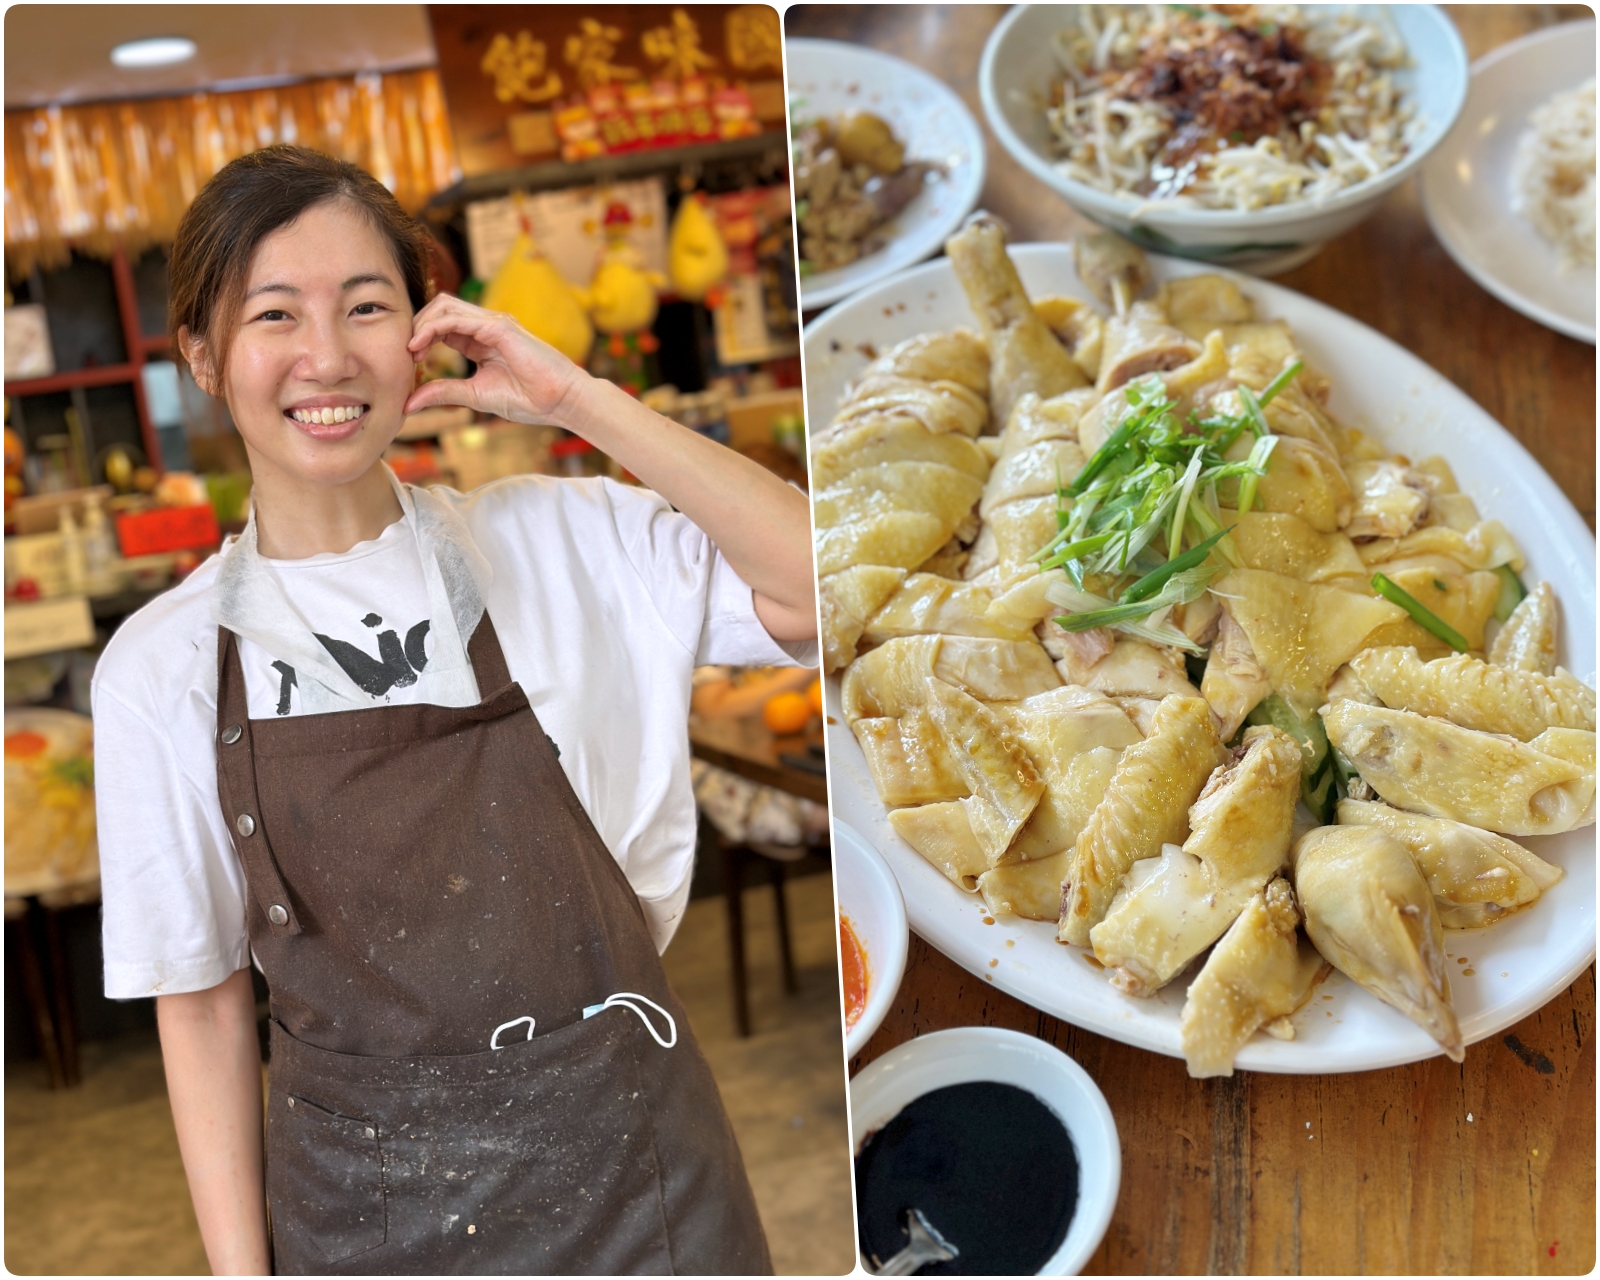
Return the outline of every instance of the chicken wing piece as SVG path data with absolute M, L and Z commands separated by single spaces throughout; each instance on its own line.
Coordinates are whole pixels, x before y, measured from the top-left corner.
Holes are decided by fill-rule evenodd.
M 946 242 L 946 249 L 957 277 L 980 324 L 990 352 L 990 396 L 995 421 L 1004 426 L 1018 398 L 1031 391 L 1046 399 L 1089 382 L 1068 352 L 1036 314 L 1006 250 L 1004 232 L 998 220 L 980 213 L 970 218 L 964 227 Z
M 1548 676 L 1494 665 L 1465 653 L 1423 662 L 1413 648 L 1369 648 L 1351 659 L 1350 666 L 1360 679 L 1386 706 L 1449 719 L 1458 726 L 1530 741 L 1551 727 L 1594 731 L 1596 727 L 1595 692 L 1570 675 Z
M 876 357 L 861 374 L 863 380 L 886 374 L 934 382 L 951 379 L 986 399 L 989 391 L 989 355 L 983 337 L 969 329 L 959 328 L 952 331 L 922 334 L 905 340 Z
M 964 808 L 960 803 L 948 802 L 892 810 L 888 818 L 896 832 L 919 854 L 965 892 L 976 892 L 979 879 L 988 869 L 988 862 L 972 831 Z
M 1297 841 L 1291 851 L 1294 878 L 1307 934 L 1325 959 L 1357 983 L 1411 1019 L 1431 1035 L 1453 1061 L 1462 1062 L 1465 1053 L 1450 997 L 1442 928 L 1432 892 L 1405 845 L 1376 826 L 1317 827 Z
M 925 680 L 928 711 L 941 734 L 971 795 L 962 802 L 973 834 L 991 866 L 999 863 L 1043 796 L 1045 787 L 1027 753 L 1005 725 L 981 703 L 953 685 L 932 677 Z
M 986 519 L 993 509 L 1009 502 L 1055 494 L 1058 489 L 1071 483 L 1086 462 L 1083 452 L 1076 442 L 1065 440 L 1044 440 L 1017 451 L 1005 454 L 994 467 L 984 487 L 979 507 L 980 515 Z
M 1233 764 L 1216 769 L 1188 814 L 1190 833 L 1182 848 L 1165 845 L 1158 866 L 1140 874 L 1154 859 L 1136 863 L 1103 920 L 1090 931 L 1096 956 L 1111 972 L 1111 982 L 1129 995 L 1152 995 L 1221 935 L 1241 909 L 1286 863 L 1301 772 L 1301 751 L 1292 738 L 1278 729 L 1262 726 L 1250 728 Z
M 837 483 L 857 469 L 887 462 L 933 462 L 957 469 L 982 482 L 987 478 L 991 466 L 988 456 L 967 437 L 959 435 L 934 435 L 919 423 L 908 419 L 876 417 L 856 422 L 846 430 L 830 435 L 820 443 L 812 442 L 811 465 L 813 487 L 820 491 Z
M 899 587 L 907 575 L 904 569 L 885 566 L 860 565 L 818 579 L 818 591 L 825 670 L 830 673 L 841 669 L 856 657 L 856 649 L 866 622 Z
M 1183 847 L 1186 852 L 1201 859 L 1217 885 L 1243 879 L 1262 883 L 1287 864 L 1293 814 L 1299 796 L 1303 759 L 1300 745 L 1288 734 L 1272 726 L 1253 726 L 1245 731 L 1240 747 L 1232 750 L 1230 762 L 1212 775 L 1188 813 L 1190 834 Z
M 1541 581 L 1515 608 L 1497 636 L 1489 653 L 1489 661 L 1498 666 L 1546 675 L 1555 671 L 1556 639 L 1559 623 L 1559 606 L 1551 584 Z
M 1316 984 L 1328 974 L 1328 964 L 1297 934 L 1300 915 L 1288 883 L 1279 876 L 1251 898 L 1213 950 L 1189 988 L 1180 1020 L 1181 1042 L 1191 1078 L 1231 1075 L 1236 1054 L 1259 1027 L 1284 1040 L 1295 1034 L 1288 1017 L 1305 1004 Z
M 1243 569 L 1231 572 L 1211 586 L 1232 619 L 1245 632 L 1257 663 L 1265 670 L 1272 686 L 1304 719 L 1320 704 L 1336 670 L 1369 644 L 1369 639 L 1379 627 L 1409 618 L 1400 607 L 1382 599 L 1257 570 Z
M 813 503 L 816 526 L 819 530 L 893 511 L 915 511 L 933 515 L 953 530 L 965 519 L 984 489 L 975 477 L 951 467 L 929 462 L 894 462 L 861 468 L 815 495 Z
M 1013 914 L 1029 919 L 1056 922 L 1062 911 L 1063 882 L 1068 878 L 1074 853 L 1075 840 L 1050 856 L 1004 863 L 981 874 L 977 887 L 993 914 Z M 1108 747 L 1095 747 L 1074 757 L 1060 786 L 1054 789 L 1063 826 L 1080 833 L 1092 815 L 1098 798 L 1109 786 L 1120 753 Z M 1038 810 L 1018 838 L 1018 846 L 1028 839 L 1030 828 L 1041 819 Z M 1039 809 L 1052 801 L 1049 792 Z
M 1535 750 L 1576 765 L 1592 774 L 1596 767 L 1596 736 L 1594 732 L 1568 728 L 1552 727 L 1531 740 L 1528 745 Z
M 938 732 L 928 714 L 920 708 L 910 708 L 898 717 L 873 717 L 856 720 L 852 726 L 879 795 L 886 806 L 924 806 L 959 800 L 969 795 L 969 789 L 951 755 L 945 737 Z
M 1230 741 L 1249 714 L 1272 691 L 1272 683 L 1266 671 L 1256 659 L 1247 635 L 1224 609 L 1220 619 L 1216 638 L 1209 652 L 1201 686 L 1201 693 L 1210 706 L 1218 724 L 1219 738 Z
M 1444 720 L 1338 698 L 1323 709 L 1322 719 L 1329 738 L 1380 796 L 1399 807 L 1509 835 L 1555 834 L 1593 823 L 1594 771 L 1512 739 L 1459 727 Z
M 1031 628 L 1025 624 L 1006 622 L 989 614 L 992 599 L 987 591 L 928 573 L 916 573 L 908 576 L 865 625 L 862 634 L 867 642 L 875 645 L 896 637 L 926 634 L 954 634 L 1022 641 L 1031 640 Z
M 1125 874 L 1136 860 L 1156 855 L 1164 843 L 1180 843 L 1188 834 L 1187 811 L 1214 768 L 1225 760 L 1227 752 L 1218 739 L 1208 705 L 1200 698 L 1171 697 L 1162 701 L 1147 738 L 1123 751 L 1110 783 L 1075 844 L 1070 880 L 1063 888 L 1062 912 L 1058 929 L 1060 940 L 1081 946 L 1088 945 L 1090 930 L 1102 919 Z
M 1338 823 L 1343 826 L 1376 826 L 1405 845 L 1427 881 L 1444 928 L 1474 928 L 1488 925 L 1531 903 L 1561 878 L 1563 872 L 1507 838 L 1465 824 L 1408 813 L 1380 803 L 1344 800 L 1338 804 Z

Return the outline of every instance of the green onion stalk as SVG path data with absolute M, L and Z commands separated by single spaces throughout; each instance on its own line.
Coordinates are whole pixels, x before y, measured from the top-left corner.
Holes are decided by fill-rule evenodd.
M 1127 407 L 1107 438 L 1070 482 L 1056 485 L 1058 532 L 1034 557 L 1042 571 L 1062 569 L 1067 582 L 1051 584 L 1047 597 L 1073 612 L 1056 620 L 1069 631 L 1106 625 L 1195 652 L 1200 650 L 1164 618 L 1172 606 L 1197 600 L 1216 576 L 1240 562 L 1218 502 L 1218 485 L 1223 480 L 1238 480 L 1238 511 L 1248 512 L 1276 441 L 1263 411 L 1303 368 L 1298 360 L 1286 368 L 1259 394 L 1240 386 L 1241 413 L 1181 420 L 1161 378 L 1152 374 L 1131 383 L 1124 390 Z M 1247 433 L 1255 438 L 1249 456 L 1236 462 L 1224 457 L 1235 441 Z

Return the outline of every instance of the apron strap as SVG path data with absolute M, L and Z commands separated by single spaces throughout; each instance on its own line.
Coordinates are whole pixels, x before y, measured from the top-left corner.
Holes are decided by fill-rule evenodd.
M 478 686 L 480 699 L 486 701 L 495 693 L 511 683 L 509 668 L 488 610 L 485 608 L 468 644 L 468 655 Z
M 273 934 L 291 936 L 302 933 L 292 901 L 273 858 L 264 825 L 254 777 L 253 746 L 245 680 L 234 632 L 224 627 L 218 627 L 217 764 L 219 796 L 235 850 L 243 865 L 252 900 L 265 916 Z

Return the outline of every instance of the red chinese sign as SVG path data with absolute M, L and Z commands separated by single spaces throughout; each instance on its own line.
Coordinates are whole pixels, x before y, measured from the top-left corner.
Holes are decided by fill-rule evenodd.
M 777 13 L 766 4 L 659 6 L 429 6 L 442 81 L 464 173 L 469 176 L 515 168 L 547 159 L 581 160 L 604 155 L 668 148 L 735 138 L 784 128 L 781 38 Z

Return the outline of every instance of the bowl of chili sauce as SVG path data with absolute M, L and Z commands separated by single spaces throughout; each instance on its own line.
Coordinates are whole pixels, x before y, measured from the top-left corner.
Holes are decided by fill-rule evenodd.
M 877 1058 L 850 1081 L 858 1238 L 863 1268 L 872 1273 L 907 1245 L 909 1212 L 915 1208 L 958 1254 L 951 1260 L 922 1266 L 922 1275 L 1076 1274 L 1088 1263 L 1108 1227 L 1120 1188 L 1120 1141 L 1109 1106 L 1092 1078 L 1068 1056 L 1039 1038 L 995 1027 L 964 1027 L 925 1034 Z
M 888 1013 L 904 972 L 909 934 L 903 899 L 897 880 L 882 856 L 848 825 L 835 820 L 833 829 L 836 893 L 840 927 L 840 968 L 843 991 L 847 1057 L 853 1058 L 861 1051 Z

